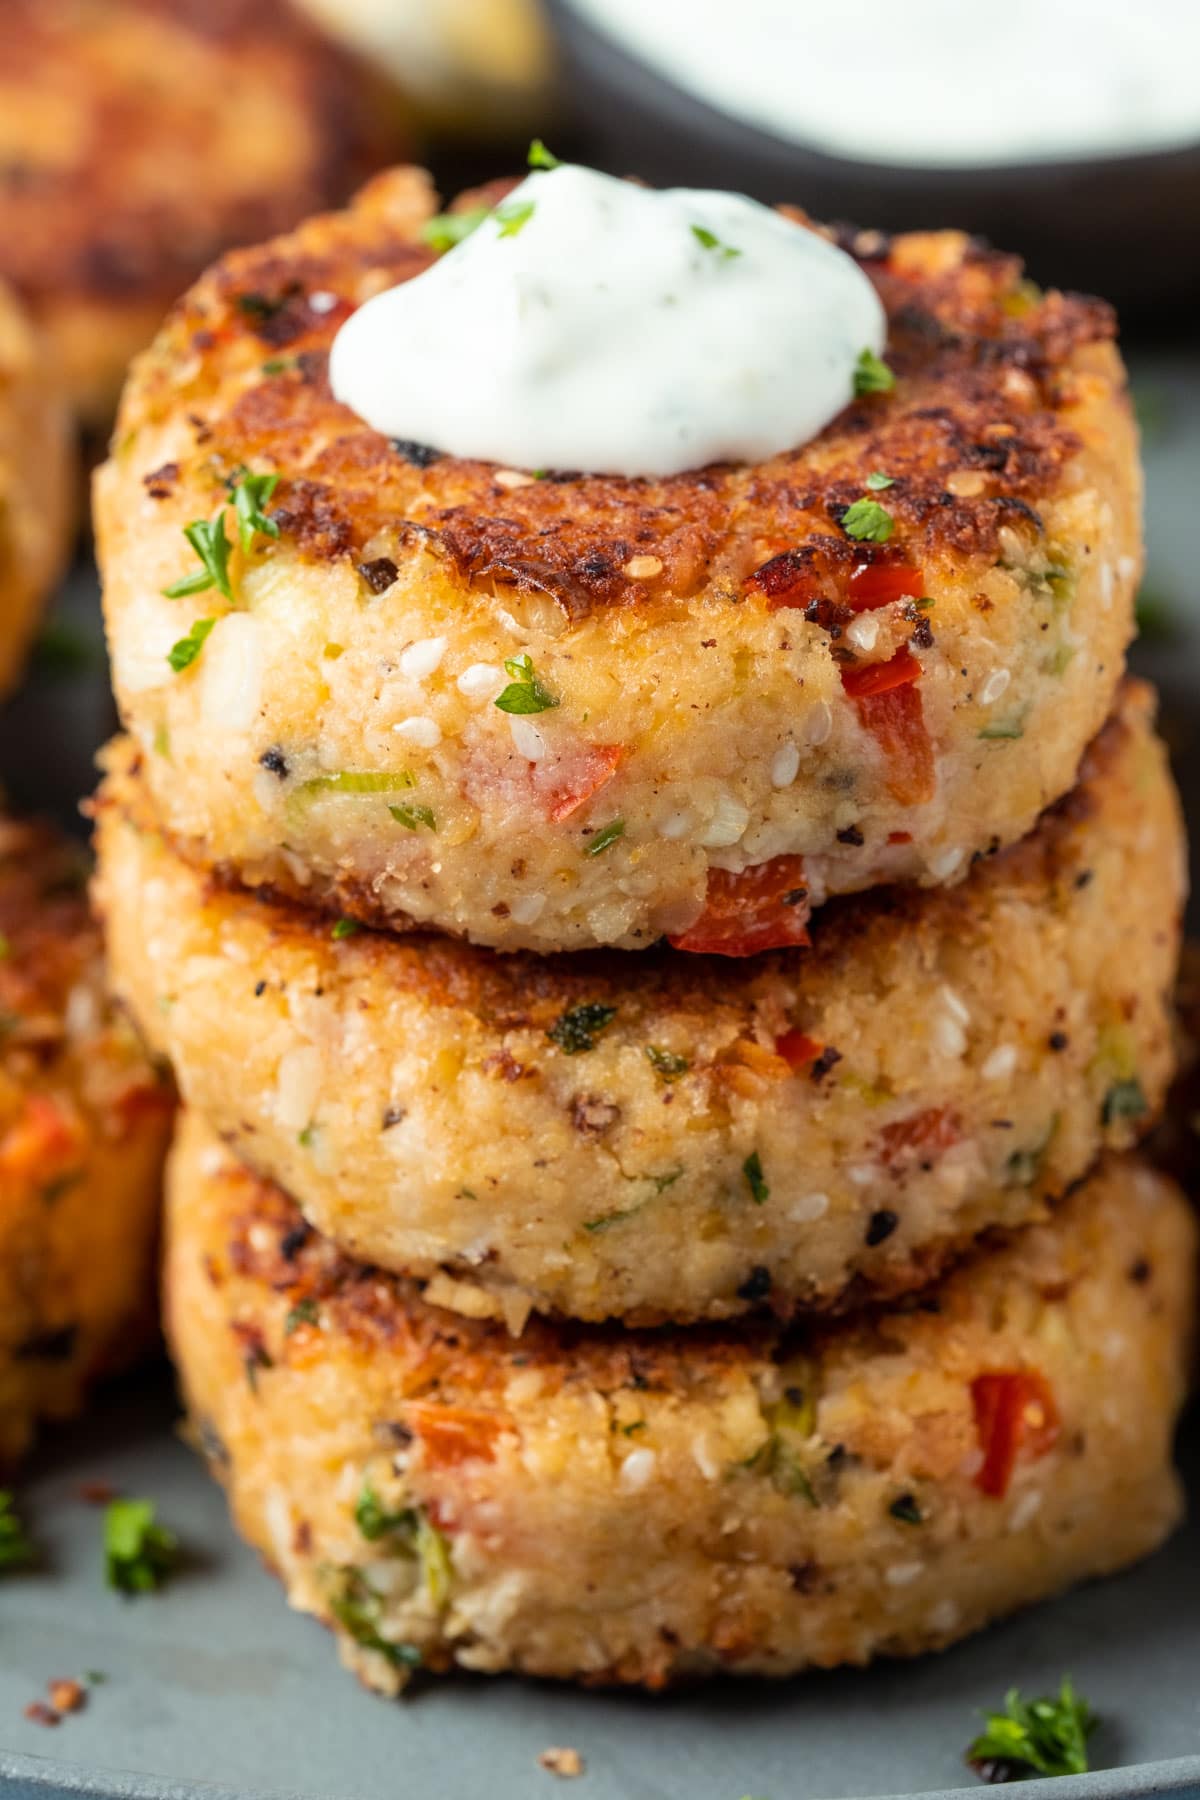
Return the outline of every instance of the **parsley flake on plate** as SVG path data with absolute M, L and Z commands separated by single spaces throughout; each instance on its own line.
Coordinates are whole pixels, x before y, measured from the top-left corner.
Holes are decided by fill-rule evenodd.
M 994 1782 L 1084 1773 L 1088 1771 L 1087 1740 L 1098 1722 L 1087 1703 L 1076 1695 L 1069 1678 L 1064 1678 L 1057 1697 L 1045 1697 L 1026 1702 L 1015 1687 L 1006 1694 L 1003 1711 L 985 1714 L 985 1728 L 967 1749 L 966 1761 L 985 1781 Z
M 13 1494 L 6 1490 L 0 1490 L 0 1573 L 30 1567 L 35 1559 L 34 1546 L 17 1511 Z
M 532 660 L 526 651 L 504 661 L 504 670 L 512 678 L 493 704 L 505 713 L 521 715 L 535 714 L 557 707 L 560 703 L 559 699 L 548 691 L 535 672 Z
M 147 1499 L 134 1498 L 113 1500 L 106 1510 L 103 1531 L 106 1580 L 111 1588 L 130 1595 L 154 1591 L 178 1562 L 178 1544 L 175 1535 L 156 1522 L 156 1506 Z

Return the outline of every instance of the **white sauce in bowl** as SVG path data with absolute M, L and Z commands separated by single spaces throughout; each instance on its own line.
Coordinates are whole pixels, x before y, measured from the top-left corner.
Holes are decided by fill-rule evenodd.
M 760 460 L 813 438 L 852 399 L 855 365 L 863 350 L 881 351 L 887 327 L 877 294 L 855 262 L 825 239 L 745 197 L 722 192 L 647 189 L 575 166 L 533 173 L 477 230 L 420 276 L 371 298 L 342 325 L 331 350 L 330 377 L 334 395 L 378 431 L 460 455 L 530 470 L 568 469 L 634 476 L 665 476 L 721 460 Z
M 1009 0 L 991 7 L 947 0 L 843 0 L 837 5 L 806 4 L 798 0 L 652 0 L 566 0 L 571 9 L 617 45 L 687 92 L 730 116 L 791 142 L 842 156 L 904 166 L 971 167 L 1144 152 L 1200 142 L 1200 9 L 1195 0 L 1141 0 L 1136 6 L 1087 0 Z

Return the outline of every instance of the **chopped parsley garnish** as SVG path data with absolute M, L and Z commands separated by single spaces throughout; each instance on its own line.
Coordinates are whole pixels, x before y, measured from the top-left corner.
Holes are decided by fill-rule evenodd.
M 405 1507 L 391 1512 L 386 1509 L 368 1480 L 364 1484 L 355 1507 L 355 1520 L 361 1535 L 370 1542 L 376 1542 L 391 1534 L 400 1533 L 411 1544 L 415 1539 L 419 1515 L 414 1507 Z
M 1025 1702 L 1015 1687 L 1006 1694 L 1003 1711 L 985 1714 L 985 1729 L 967 1749 L 966 1761 L 985 1781 L 993 1782 L 1084 1773 L 1088 1771 L 1087 1740 L 1098 1722 L 1087 1703 L 1076 1695 L 1068 1677 L 1063 1679 L 1057 1698 L 1047 1697 Z
M 354 935 L 362 929 L 361 923 L 353 919 L 342 917 L 335 922 L 331 931 L 331 938 L 335 941 L 341 941 Z
M 109 1587 L 128 1594 L 149 1592 L 158 1588 L 164 1578 L 177 1564 L 179 1546 L 173 1533 L 156 1523 L 155 1503 L 145 1499 L 118 1499 L 111 1502 L 105 1513 L 103 1532 L 106 1577 Z
M 390 805 L 388 809 L 393 819 L 409 830 L 416 831 L 421 825 L 434 831 L 437 827 L 434 813 L 428 806 L 411 803 L 403 803 L 398 805 Z
M 171 668 L 177 673 L 183 672 L 194 663 L 199 656 L 205 642 L 215 626 L 216 620 L 212 617 L 195 620 L 188 634 L 173 645 L 166 658 Z
M 868 475 L 865 484 L 868 489 L 875 492 L 882 491 L 894 485 L 894 479 L 883 472 L 877 470 Z
M 1146 1115 L 1149 1110 L 1149 1104 L 1140 1081 L 1134 1077 L 1114 1083 L 1105 1094 L 1102 1110 L 1102 1122 L 1106 1127 L 1120 1120 L 1138 1119 Z
M 17 1511 L 13 1494 L 6 1490 L 0 1490 L 0 1573 L 15 1569 L 29 1568 L 35 1560 L 35 1550 Z
M 564 1012 L 547 1031 L 546 1036 L 569 1056 L 593 1050 L 599 1035 L 610 1025 L 617 1015 L 617 1008 L 599 1003 L 585 1003 Z
M 1015 720 L 993 722 L 981 729 L 977 735 L 981 740 L 1020 740 L 1024 734 L 1022 722 Z
M 252 549 L 255 535 L 259 533 L 277 539 L 280 535 L 280 528 L 277 522 L 264 513 L 262 509 L 272 497 L 279 481 L 279 474 L 253 474 L 247 471 L 241 474 L 232 491 L 238 527 L 240 545 L 243 553 L 249 554 Z
M 477 229 L 489 215 L 491 208 L 479 207 L 457 212 L 438 215 L 425 222 L 421 229 L 421 237 L 428 246 L 438 252 L 448 251 L 460 243 Z
M 499 227 L 498 238 L 503 239 L 517 236 L 534 214 L 536 204 L 532 201 L 506 203 L 496 208 L 494 215 Z
M 753 1202 L 757 1205 L 763 1205 L 769 1197 L 770 1189 L 765 1179 L 759 1153 L 755 1150 L 743 1163 L 742 1172 L 747 1182 Z
M 841 522 L 846 535 L 856 540 L 884 543 L 891 538 L 894 527 L 893 517 L 879 502 L 864 498 L 853 502 L 844 512 Z
M 585 848 L 584 854 L 590 857 L 600 855 L 625 834 L 625 821 L 619 818 L 614 820 L 597 832 L 590 843 Z
M 704 249 L 718 252 L 721 260 L 730 260 L 741 256 L 742 251 L 738 248 L 725 244 L 708 228 L 693 223 L 691 227 L 692 234 Z
M 676 1078 L 686 1072 L 690 1066 L 688 1058 L 655 1045 L 646 1046 L 645 1054 L 656 1072 L 668 1081 Z
M 583 1229 L 590 1234 L 602 1233 L 636 1215 L 642 1211 L 646 1201 L 627 1209 L 615 1211 L 584 1221 Z
M 867 347 L 861 351 L 855 366 L 853 380 L 854 394 L 859 397 L 869 394 L 887 392 L 894 388 L 895 376 L 887 364 Z
M 416 784 L 410 771 L 366 771 L 346 770 L 322 776 L 314 777 L 302 783 L 291 797 L 289 804 L 290 809 L 304 808 L 310 801 L 324 795 L 364 796 L 405 791 Z
M 527 164 L 530 169 L 552 170 L 560 166 L 560 160 L 551 153 L 540 138 L 534 138 L 530 144 L 527 157 Z
M 410 1644 L 389 1642 L 380 1635 L 378 1627 L 382 1610 L 382 1598 L 371 1589 L 361 1571 L 352 1567 L 344 1570 L 342 1590 L 331 1596 L 329 1604 L 334 1618 L 360 1646 L 379 1653 L 396 1668 L 413 1668 L 421 1666 L 423 1660 L 419 1649 Z
M 297 1302 L 286 1315 L 284 1323 L 284 1335 L 289 1336 L 302 1326 L 319 1324 L 320 1315 L 319 1304 L 313 1297 L 309 1296 Z
M 165 597 L 174 599 L 189 596 L 215 587 L 224 597 L 232 601 L 233 593 L 228 570 L 229 551 L 232 547 L 225 530 L 225 514 L 223 506 L 211 520 L 196 520 L 184 527 L 184 536 L 201 560 L 202 568 L 161 590 Z
M 521 715 L 536 714 L 558 706 L 561 702 L 544 685 L 536 674 L 531 658 L 525 651 L 504 661 L 504 668 L 511 680 L 494 702 L 497 708 L 507 713 Z

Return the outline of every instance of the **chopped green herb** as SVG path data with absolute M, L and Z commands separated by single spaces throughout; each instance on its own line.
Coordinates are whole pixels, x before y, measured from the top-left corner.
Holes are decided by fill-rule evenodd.
M 769 1197 L 770 1190 L 765 1180 L 759 1153 L 755 1150 L 743 1163 L 742 1172 L 748 1184 L 751 1196 L 756 1205 L 763 1205 Z
M 418 1520 L 418 1510 L 409 1506 L 391 1512 L 385 1508 L 368 1480 L 364 1484 L 355 1507 L 355 1520 L 361 1534 L 370 1542 L 376 1542 L 392 1534 L 403 1536 L 410 1548 L 415 1542 Z
M 438 215 L 428 220 L 421 228 L 421 236 L 426 245 L 440 253 L 450 250 L 474 232 L 490 214 L 491 208 L 478 207 L 458 212 Z
M 894 479 L 880 471 L 873 471 L 866 479 L 865 486 L 872 491 L 882 491 L 894 485 Z
M 291 796 L 288 803 L 289 811 L 301 812 L 313 801 L 325 795 L 365 796 L 399 792 L 412 788 L 415 784 L 414 776 L 407 770 L 393 771 L 363 771 L 347 770 L 327 775 L 314 777 L 302 783 Z
M 297 1141 L 300 1147 L 311 1150 L 316 1140 L 317 1134 L 317 1127 L 310 1123 L 298 1133 Z
M 275 376 L 289 371 L 297 366 L 297 359 L 293 356 L 282 356 L 268 359 L 260 365 L 261 371 L 264 375 Z
M 599 855 L 625 834 L 625 821 L 619 818 L 612 821 L 598 832 L 585 848 L 584 854 L 593 857 Z
M 647 1421 L 643 1419 L 639 1419 L 625 1425 L 618 1427 L 622 1435 L 630 1437 L 647 1428 Z
M 225 517 L 223 506 L 211 520 L 196 520 L 184 527 L 184 536 L 200 558 L 202 568 L 163 589 L 164 596 L 172 599 L 189 596 L 215 586 L 224 597 L 232 601 L 233 593 L 228 570 L 228 557 L 232 546 L 225 533 Z
M 874 393 L 890 392 L 894 387 L 895 377 L 889 366 L 868 348 L 864 348 L 857 359 L 853 378 L 854 394 L 859 397 Z
M 598 1037 L 617 1016 L 617 1008 L 599 1003 L 584 1003 L 564 1012 L 547 1031 L 547 1038 L 570 1056 L 593 1050 Z
M 105 1513 L 103 1532 L 106 1578 L 109 1586 L 128 1595 L 156 1590 L 178 1561 L 178 1544 L 174 1535 L 156 1522 L 155 1503 L 145 1499 L 118 1499 L 111 1502 Z
M 434 813 L 428 806 L 411 803 L 403 803 L 398 805 L 390 805 L 388 810 L 393 818 L 408 830 L 415 830 L 422 826 L 436 831 L 436 822 Z
M 1088 1769 L 1087 1740 L 1098 1722 L 1087 1703 L 1076 1695 L 1068 1677 L 1063 1679 L 1057 1698 L 1047 1697 L 1025 1702 L 1015 1687 L 1006 1694 L 1003 1711 L 985 1714 L 985 1729 L 967 1749 L 966 1762 L 987 1782 L 1087 1773 Z
M 335 1619 L 360 1646 L 379 1653 L 396 1668 L 413 1668 L 421 1666 L 423 1660 L 420 1650 L 411 1644 L 389 1642 L 380 1635 L 378 1627 L 382 1609 L 382 1598 L 371 1589 L 361 1570 L 351 1567 L 341 1571 L 343 1579 L 341 1590 L 330 1597 L 330 1609 Z
M 534 214 L 536 204 L 532 201 L 506 203 L 496 208 L 494 215 L 499 226 L 498 238 L 503 239 L 517 236 Z
M 320 1312 L 318 1302 L 310 1295 L 296 1303 L 286 1315 L 284 1323 L 284 1335 L 289 1336 L 302 1326 L 319 1324 Z
M 194 621 L 189 633 L 173 645 L 166 658 L 171 668 L 177 673 L 183 672 L 194 663 L 199 656 L 205 642 L 215 626 L 216 620 L 210 617 Z
M 684 1168 L 682 1163 L 666 1173 L 661 1175 L 648 1174 L 635 1177 L 633 1179 L 650 1181 L 654 1186 L 659 1195 L 675 1184 L 684 1175 Z
M 416 1551 L 428 1592 L 435 1605 L 442 1606 L 447 1600 L 453 1577 L 453 1570 L 447 1538 L 423 1513 L 419 1511 L 417 1529 Z
M 559 706 L 560 700 L 546 689 L 536 674 L 529 654 L 523 652 L 516 656 L 505 660 L 504 667 L 511 680 L 494 702 L 497 708 L 509 714 L 535 714 Z
M 906 1524 L 917 1525 L 924 1523 L 924 1517 L 914 1496 L 910 1493 L 904 1493 L 892 1502 L 888 1509 L 891 1517 Z
M 272 497 L 279 481 L 279 474 L 253 474 L 247 471 L 237 480 L 232 493 L 238 525 L 239 541 L 243 553 L 249 554 L 252 549 L 255 535 L 259 533 L 277 539 L 280 535 L 280 528 L 277 522 L 264 513 L 262 509 Z
M 1016 720 L 994 721 L 980 730 L 977 735 L 981 740 L 1020 740 L 1023 736 L 1023 723 Z
M 534 138 L 530 144 L 527 157 L 528 167 L 532 169 L 552 170 L 560 166 L 560 160 L 551 153 L 540 138 Z
M 30 1567 L 35 1559 L 35 1550 L 16 1509 L 13 1493 L 0 1489 L 0 1572 Z
M 342 917 L 335 922 L 331 931 L 331 938 L 335 941 L 341 941 L 358 933 L 363 928 L 358 921 L 348 918 Z
M 725 244 L 710 230 L 698 224 L 692 224 L 691 229 L 693 235 L 703 248 L 719 252 L 721 260 L 731 260 L 742 255 L 742 250 Z
M 688 1058 L 658 1046 L 650 1045 L 646 1047 L 645 1054 L 657 1073 L 669 1081 L 687 1072 L 690 1066 Z
M 1134 1077 L 1113 1084 L 1106 1093 L 1102 1108 L 1102 1122 L 1106 1127 L 1120 1120 L 1139 1119 L 1149 1112 L 1149 1104 L 1140 1081 Z
M 893 516 L 876 500 L 860 499 L 850 505 L 843 514 L 841 523 L 846 535 L 856 540 L 884 543 L 891 538 L 894 528 Z
M 583 1228 L 590 1234 L 598 1234 L 606 1231 L 641 1212 L 647 1202 L 643 1202 L 632 1207 L 598 1216 L 590 1220 L 584 1221 Z

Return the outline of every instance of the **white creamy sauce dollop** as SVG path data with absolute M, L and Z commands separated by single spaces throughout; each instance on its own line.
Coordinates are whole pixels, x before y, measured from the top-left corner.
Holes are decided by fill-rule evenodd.
M 810 440 L 852 399 L 855 363 L 864 350 L 881 351 L 887 329 L 880 300 L 857 264 L 825 239 L 741 195 L 700 190 L 651 190 L 570 164 L 532 174 L 468 237 L 424 273 L 367 301 L 339 330 L 331 351 L 330 377 L 334 395 L 382 434 L 526 470 L 568 469 L 633 476 L 665 476 L 721 460 L 757 461 Z
M 1137 6 L 1081 0 L 1010 0 L 991 8 L 946 0 L 843 0 L 837 5 L 803 5 L 797 0 L 740 0 L 732 12 L 726 0 L 568 0 L 571 7 L 604 35 L 677 86 L 719 110 L 790 142 L 854 158 L 911 166 L 982 166 L 1154 150 L 1200 141 L 1200 9 L 1195 0 L 1141 0 Z

